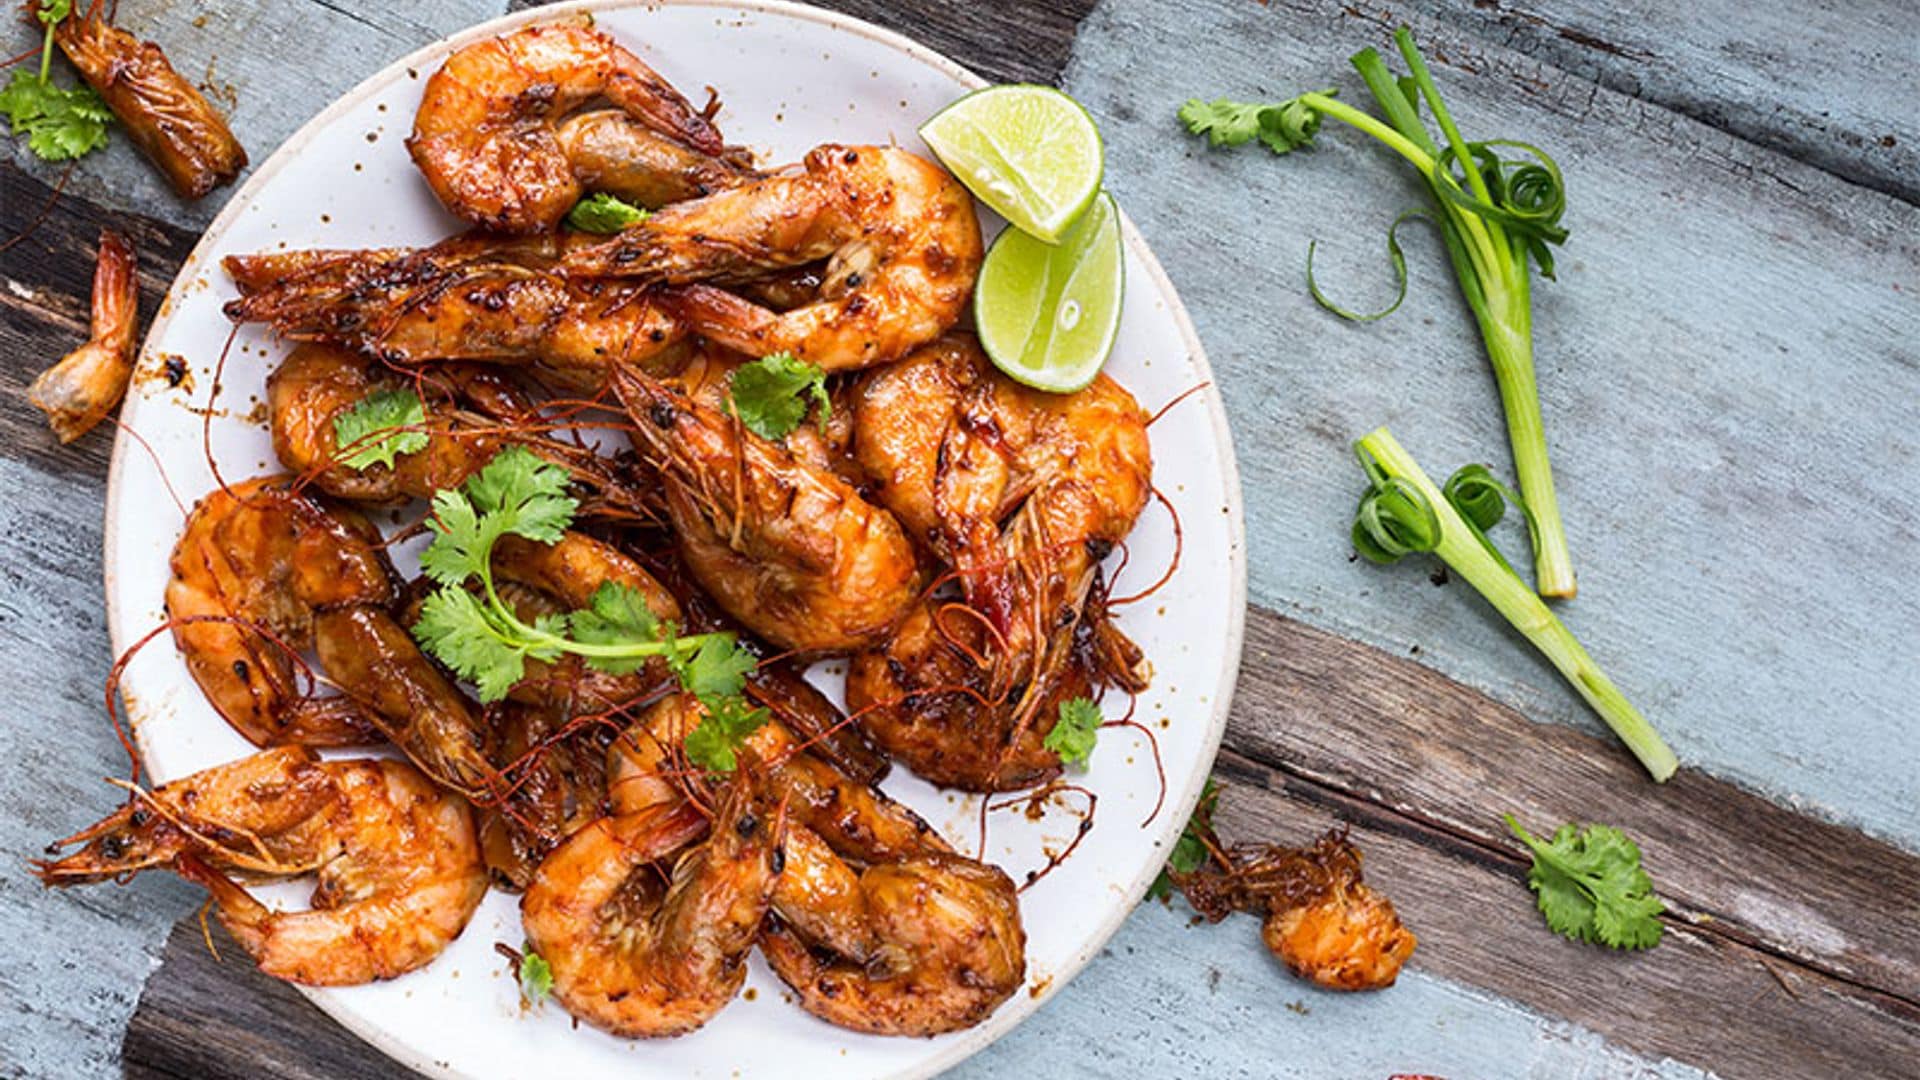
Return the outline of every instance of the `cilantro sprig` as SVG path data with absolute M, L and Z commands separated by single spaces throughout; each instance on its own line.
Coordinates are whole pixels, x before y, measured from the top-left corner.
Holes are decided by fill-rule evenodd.
M 421 428 L 426 419 L 423 403 L 416 392 L 406 389 L 386 388 L 373 391 L 350 408 L 336 415 L 333 422 L 336 444 L 346 454 L 341 461 L 348 468 L 363 470 L 376 464 L 392 467 L 398 455 L 411 454 L 426 449 L 430 438 Z
M 1171 895 L 1174 884 L 1170 873 L 1190 874 L 1204 866 L 1210 858 L 1210 852 L 1203 838 L 1212 833 L 1212 816 L 1218 801 L 1220 790 L 1216 782 L 1211 777 L 1205 781 L 1202 794 L 1187 824 L 1170 853 L 1165 866 L 1150 887 L 1146 895 L 1153 899 L 1162 899 Z
M 426 650 L 476 687 L 483 702 L 500 700 L 524 677 L 528 659 L 551 662 L 566 654 L 580 655 L 589 666 L 615 675 L 633 672 L 650 657 L 659 656 L 707 709 L 706 736 L 697 729 L 687 740 L 688 755 L 704 767 L 725 772 L 736 766 L 732 749 L 766 719 L 764 713 L 747 707 L 739 694 L 755 661 L 730 632 L 680 636 L 671 621 L 658 619 L 637 590 L 614 582 L 602 582 L 585 609 L 521 619 L 497 594 L 491 563 L 493 549 L 502 537 L 512 535 L 548 545 L 560 541 L 578 506 L 567 493 L 568 473 L 519 446 L 502 450 L 460 488 L 437 491 L 429 524 L 435 538 L 420 558 L 422 571 L 440 587 L 426 599 L 413 632 Z
M 65 90 L 52 82 L 50 75 L 55 26 L 72 14 L 72 0 L 44 0 L 34 14 L 45 30 L 38 69 L 16 69 L 5 88 L 0 90 L 0 114 L 7 118 L 10 135 L 27 137 L 29 150 L 43 160 L 51 162 L 75 159 L 104 146 L 113 114 L 95 91 L 83 84 Z
M 1654 893 L 1651 879 L 1641 864 L 1641 852 L 1635 843 L 1617 828 L 1603 825 L 1562 825 L 1547 842 L 1530 835 L 1510 814 L 1504 817 L 1509 828 L 1531 851 L 1534 859 L 1528 883 L 1538 897 L 1538 906 L 1552 930 L 1570 939 L 1618 949 L 1647 949 L 1661 942 L 1664 928 L 1658 917 L 1667 908 Z
M 602 192 L 592 194 L 578 201 L 565 217 L 565 223 L 572 228 L 584 232 L 605 235 L 617 233 L 632 225 L 645 221 L 652 215 L 649 211 L 626 202 L 610 194 Z
M 1395 234 L 1408 217 L 1423 217 L 1438 226 L 1462 293 L 1479 326 L 1504 406 L 1520 489 L 1537 520 L 1535 567 L 1538 592 L 1545 597 L 1573 597 L 1576 584 L 1548 459 L 1533 352 L 1531 268 L 1550 280 L 1555 275 L 1552 249 L 1567 240 L 1567 229 L 1560 224 L 1566 205 L 1565 183 L 1556 162 L 1537 146 L 1510 139 L 1466 140 L 1456 125 L 1408 28 L 1400 27 L 1393 38 L 1410 74 L 1397 78 L 1375 48 L 1362 49 L 1350 59 L 1379 109 L 1379 117 L 1336 99 L 1330 91 L 1312 92 L 1272 104 L 1190 100 L 1178 112 L 1189 131 L 1220 147 L 1258 141 L 1279 155 L 1310 145 L 1322 119 L 1338 120 L 1378 140 L 1410 164 L 1424 179 L 1430 195 L 1425 206 L 1400 215 L 1388 229 L 1388 247 L 1402 299 L 1407 287 L 1406 265 Z M 1400 301 L 1379 313 L 1359 314 L 1338 307 L 1322 293 L 1313 279 L 1313 244 L 1308 245 L 1308 287 L 1315 301 L 1345 319 L 1368 321 L 1390 313 Z M 1421 114 L 1423 103 L 1441 135 L 1437 140 Z
M 823 432 L 831 415 L 831 400 L 826 389 L 826 373 L 818 366 L 799 359 L 788 352 L 778 352 L 737 368 L 730 377 L 728 399 L 733 410 L 747 428 L 763 438 L 771 440 L 783 439 L 800 425 L 812 403 L 819 405 L 818 424 Z
M 1064 765 L 1086 766 L 1097 741 L 1098 733 L 1104 719 L 1098 706 L 1089 698 L 1082 696 L 1063 701 L 1059 706 L 1057 722 L 1043 740 L 1044 748 L 1059 755 Z

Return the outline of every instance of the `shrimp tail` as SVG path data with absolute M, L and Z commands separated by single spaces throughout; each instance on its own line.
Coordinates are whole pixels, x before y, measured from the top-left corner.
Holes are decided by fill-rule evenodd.
M 133 371 L 133 340 L 137 324 L 138 289 L 135 254 L 132 245 L 120 232 L 102 230 L 93 284 L 90 341 L 38 375 L 28 391 L 31 402 L 47 414 L 50 425 L 61 443 L 71 443 L 90 431 L 119 403 L 125 393 Z

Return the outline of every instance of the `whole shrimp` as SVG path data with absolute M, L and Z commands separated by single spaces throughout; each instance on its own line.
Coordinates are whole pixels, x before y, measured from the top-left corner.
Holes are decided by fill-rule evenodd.
M 933 596 L 909 614 L 883 648 L 856 657 L 849 671 L 848 701 L 876 741 L 934 782 L 978 790 L 1000 790 L 1038 783 L 1057 772 L 1059 758 L 1042 745 L 1062 703 L 1102 682 L 1140 689 L 1139 652 L 1105 617 L 1098 563 L 1130 531 L 1149 495 L 1152 469 L 1145 414 L 1126 391 L 1104 376 L 1074 395 L 1046 394 L 1023 387 L 995 371 L 972 338 L 953 333 L 893 366 L 864 375 L 855 389 L 853 456 L 873 483 L 874 496 L 955 570 L 965 604 Z
M 487 888 L 466 800 L 438 788 L 410 764 L 392 760 L 320 760 L 307 748 L 275 749 L 199 772 L 137 795 L 127 807 L 55 846 L 84 845 L 62 859 L 36 864 L 35 871 L 47 885 L 70 885 L 119 878 L 147 868 L 167 868 L 209 889 L 221 920 L 266 975 L 319 987 L 355 985 L 405 974 L 430 962 L 463 930 Z M 263 879 L 315 873 L 317 881 L 308 912 L 274 912 L 230 879 L 229 871 Z
M 550 268 L 554 239 L 492 247 L 458 236 L 438 246 L 418 250 L 323 251 L 229 256 L 223 263 L 242 293 L 223 308 L 235 322 L 263 322 L 290 340 L 338 344 L 399 365 L 458 359 L 533 366 L 536 372 L 567 388 L 592 391 L 605 385 L 611 366 L 638 363 L 666 372 L 679 360 L 688 331 L 686 323 L 664 306 L 658 291 L 630 284 L 569 278 Z
M 138 292 L 134 249 L 123 235 L 110 229 L 102 230 L 92 288 L 90 340 L 38 375 L 29 388 L 29 400 L 47 415 L 50 426 L 62 443 L 72 443 L 96 426 L 124 396 L 133 371 Z
M 745 959 L 760 932 L 782 864 L 781 847 L 786 830 L 784 813 L 767 814 L 755 800 L 751 768 L 742 768 L 730 784 L 709 821 L 688 804 L 599 819 L 576 832 L 543 861 L 522 897 L 521 913 L 528 944 L 552 968 L 554 997 L 577 1019 L 621 1037 L 661 1037 L 683 1034 L 702 1026 L 737 994 L 746 974 Z M 671 859 L 664 881 L 652 865 Z
M 566 253 L 561 263 L 574 276 L 623 278 L 688 286 L 672 295 L 675 308 L 699 333 L 725 346 L 757 357 L 784 350 L 833 372 L 892 361 L 945 332 L 963 313 L 984 253 L 971 195 L 946 172 L 914 154 L 892 147 L 823 145 L 808 153 L 802 166 L 709 196 L 676 204 L 600 243 Z M 829 259 L 816 300 L 779 314 L 718 287 L 823 259 Z
M 173 553 L 166 600 L 176 642 L 192 676 L 228 723 L 255 744 L 352 745 L 388 737 L 434 778 L 464 793 L 479 793 L 495 786 L 498 775 L 479 752 L 480 732 L 472 704 L 422 653 L 389 612 L 399 596 L 376 529 L 361 516 L 293 490 L 290 478 L 269 476 L 211 492 L 197 504 Z M 296 656 L 310 644 L 340 695 L 315 698 L 298 693 L 293 670 Z
M 103 98 L 135 144 L 157 166 L 178 196 L 195 199 L 234 179 L 247 166 L 247 156 L 226 123 L 195 86 L 175 70 L 155 43 L 140 41 L 105 21 L 101 0 L 92 0 L 82 12 L 76 2 L 70 15 L 55 25 L 53 39 L 84 79 Z M 39 9 L 38 1 L 27 4 L 30 11 Z
M 637 372 L 620 371 L 614 385 L 632 418 L 635 446 L 658 470 L 680 554 L 692 575 L 730 616 L 779 647 L 811 654 L 849 650 L 878 641 L 915 599 L 921 579 L 913 548 L 891 515 L 870 503 L 833 471 L 802 459 L 787 447 L 757 437 L 723 414 Z
M 279 462 L 330 495 L 360 504 L 392 505 L 460 486 L 506 445 L 519 445 L 570 471 L 583 518 L 626 521 L 654 519 L 656 506 L 644 491 L 637 490 L 604 458 L 587 449 L 539 434 L 548 424 L 515 381 L 485 365 L 438 364 L 409 377 L 355 353 L 333 346 L 303 343 L 267 377 L 268 419 Z M 417 392 L 422 404 L 427 445 L 421 450 L 397 455 L 392 465 L 376 462 L 359 469 L 345 463 L 335 421 L 379 391 Z
M 711 121 L 643 61 L 582 19 L 523 28 L 455 51 L 427 82 L 407 147 L 431 188 L 449 210 L 474 224 L 499 232 L 528 233 L 554 227 L 580 198 L 582 189 L 555 123 L 595 100 L 605 98 L 641 125 L 693 151 L 713 157 L 729 153 Z
M 775 721 L 764 724 L 745 740 L 748 751 L 765 766 L 769 797 L 779 797 L 793 817 L 771 903 L 776 917 L 762 936 L 762 948 L 777 973 L 794 988 L 804 1008 L 836 1024 L 869 1033 L 925 1036 L 974 1026 L 1016 990 L 1024 979 L 1024 937 L 1014 884 L 998 869 L 954 853 L 926 821 L 869 785 L 835 770 Z M 608 799 L 618 813 L 668 812 L 686 797 L 687 773 L 674 750 L 701 719 L 701 706 L 688 694 L 664 698 L 611 746 L 607 768 Z

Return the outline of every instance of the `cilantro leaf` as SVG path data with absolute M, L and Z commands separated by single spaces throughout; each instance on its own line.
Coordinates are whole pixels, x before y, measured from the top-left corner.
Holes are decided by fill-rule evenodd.
M 630 226 L 647 220 L 651 215 L 649 211 L 630 204 L 608 193 L 601 192 L 592 194 L 578 201 L 565 217 L 566 224 L 576 230 L 603 235 L 617 233 Z
M 484 515 L 502 518 L 498 536 L 510 533 L 546 544 L 557 543 L 577 510 L 578 502 L 567 494 L 570 477 L 565 468 L 543 461 L 524 446 L 511 446 L 497 453 L 481 471 L 466 481 L 462 487 L 475 509 Z
M 1148 898 L 1161 899 L 1171 895 L 1173 884 L 1169 871 L 1185 874 L 1197 871 L 1208 861 L 1210 855 L 1202 835 L 1212 830 L 1211 818 L 1219 796 L 1219 787 L 1212 778 L 1208 778 L 1188 824 L 1170 852 L 1166 865 L 1147 892 Z
M 51 29 L 70 15 L 72 10 L 72 0 L 43 0 L 34 16 L 45 26 Z
M 83 84 L 67 90 L 59 87 L 45 74 L 18 68 L 0 94 L 0 113 L 6 117 L 11 135 L 27 137 L 29 150 L 44 161 L 55 162 L 78 158 L 105 145 L 112 112 L 92 89 Z
M 700 723 L 684 737 L 683 746 L 688 758 L 693 763 L 714 772 L 732 772 L 737 766 L 737 750 L 744 741 L 768 721 L 769 715 L 766 710 L 750 706 L 742 696 L 701 698 L 706 713 Z
M 572 613 L 568 618 L 567 625 L 574 640 L 589 644 L 626 644 L 659 642 L 671 635 L 671 626 L 665 627 L 648 606 L 643 595 L 633 587 L 607 580 L 599 586 L 590 599 L 589 607 Z M 596 669 L 613 674 L 628 674 L 638 670 L 648 659 L 644 656 L 618 657 L 588 656 L 587 663 Z
M 518 971 L 518 979 L 523 997 L 530 1003 L 538 1004 L 546 999 L 552 991 L 553 979 L 551 967 L 545 959 L 528 947 L 523 951 Z
M 745 675 L 754 670 L 759 661 L 730 634 L 713 634 L 706 636 L 692 654 L 668 654 L 668 663 L 686 690 L 705 702 L 711 699 L 739 696 L 744 689 Z
M 446 586 L 427 596 L 413 629 L 414 636 L 430 652 L 463 679 L 475 684 L 483 701 L 497 701 L 524 676 L 528 648 L 507 638 L 491 616 L 484 602 L 472 592 L 457 586 Z
M 1188 100 L 1177 113 L 1191 134 L 1207 136 L 1211 147 L 1236 146 L 1256 139 L 1276 154 L 1283 154 L 1310 144 L 1320 125 L 1320 114 L 1296 99 L 1275 103 L 1247 103 L 1221 98 L 1206 102 L 1196 98 Z M 1330 97 L 1335 93 L 1330 89 L 1321 92 Z
M 373 391 L 350 408 L 334 416 L 333 426 L 337 447 L 352 451 L 342 462 L 349 468 L 363 470 L 376 464 L 392 467 L 397 456 L 419 452 L 427 447 L 430 437 L 420 429 L 426 420 L 423 404 L 417 393 L 407 389 L 385 388 Z
M 1617 828 L 1594 824 L 1578 830 L 1574 824 L 1563 825 L 1545 843 L 1528 834 L 1510 814 L 1504 818 L 1512 831 L 1531 851 L 1534 858 L 1528 884 L 1538 896 L 1538 906 L 1552 930 L 1570 939 L 1620 949 L 1644 949 L 1659 944 L 1665 929 L 1657 917 L 1667 909 L 1654 893 L 1650 876 L 1644 871 L 1638 846 Z
M 460 488 L 435 492 L 429 526 L 435 537 L 421 557 L 422 573 L 440 586 L 424 603 L 412 633 L 428 652 L 476 687 L 483 702 L 497 701 L 525 676 L 526 660 L 554 661 L 564 654 L 580 655 L 590 666 L 612 673 L 630 673 L 652 656 L 663 656 L 686 688 L 713 710 L 725 699 L 735 700 L 756 660 L 727 632 L 681 637 L 647 608 L 644 597 L 629 586 L 603 581 L 583 609 L 569 613 L 546 613 L 526 622 L 498 596 L 492 577 L 492 552 L 501 537 L 511 534 L 549 545 L 561 541 L 578 505 L 568 493 L 567 470 L 543 461 L 522 446 L 501 450 Z
M 1099 729 L 1104 719 L 1097 705 L 1089 698 L 1082 696 L 1063 701 L 1058 708 L 1058 720 L 1043 740 L 1044 748 L 1058 754 L 1064 764 L 1086 766 L 1097 739 Z
M 788 352 L 779 352 L 742 366 L 731 374 L 728 394 L 733 410 L 749 430 L 768 440 L 783 439 L 797 427 L 806 415 L 810 400 L 819 405 L 818 423 L 823 431 L 831 413 L 831 401 L 825 386 L 826 373 L 819 366 L 798 359 Z

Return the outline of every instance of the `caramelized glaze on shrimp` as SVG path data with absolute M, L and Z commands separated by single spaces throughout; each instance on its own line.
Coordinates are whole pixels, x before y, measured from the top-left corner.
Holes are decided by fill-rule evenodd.
M 781 648 L 806 652 L 844 651 L 877 641 L 914 601 L 921 580 L 913 549 L 890 514 L 866 501 L 853 487 L 830 470 L 802 461 L 788 448 L 753 435 L 726 416 L 644 376 L 622 372 L 614 384 L 633 419 L 636 448 L 659 469 L 681 556 L 692 574 L 730 616 Z
M 84 843 L 81 851 L 35 869 L 49 885 L 78 884 L 165 866 L 210 890 L 222 922 L 266 975 L 318 987 L 355 985 L 402 975 L 431 961 L 462 931 L 487 889 L 466 801 L 437 787 L 409 763 L 390 760 L 317 760 L 309 749 L 284 748 L 194 774 L 138 796 L 133 804 L 65 842 Z M 274 912 L 234 883 L 226 871 L 271 878 L 316 873 L 317 883 L 308 912 Z
M 646 492 L 635 488 L 614 464 L 590 450 L 539 433 L 547 423 L 516 381 L 489 365 L 437 364 L 414 375 L 394 371 L 383 363 L 332 345 L 302 344 L 267 377 L 269 427 L 279 461 L 330 495 L 361 504 L 393 505 L 459 486 L 511 443 L 569 471 L 582 519 L 649 520 L 656 516 L 656 505 Z M 373 463 L 359 469 L 345 464 L 336 433 L 336 420 L 382 390 L 418 392 L 426 419 L 421 431 L 429 440 L 422 450 L 397 455 L 393 464 Z
M 454 214 L 485 228 L 512 233 L 536 232 L 556 225 L 581 196 L 581 188 L 555 123 L 595 99 L 605 98 L 647 128 L 701 154 L 722 155 L 727 149 L 709 119 L 640 59 L 582 19 L 528 27 L 459 49 L 427 82 L 407 148 L 436 195 Z
M 90 340 L 39 374 L 28 389 L 29 400 L 47 415 L 50 426 L 62 443 L 72 443 L 96 426 L 123 398 L 133 371 L 138 292 L 134 250 L 127 238 L 110 229 L 102 230 L 92 288 Z
M 481 734 L 471 703 L 422 653 L 389 612 L 399 597 L 376 530 L 361 516 L 294 491 L 288 477 L 270 476 L 211 492 L 196 506 L 173 553 L 166 601 L 177 643 L 193 677 L 229 724 L 258 745 L 295 742 L 310 745 L 365 744 L 383 733 L 434 777 L 459 791 L 476 794 L 492 788 L 498 777 L 478 751 Z M 292 657 L 311 644 L 341 696 L 314 698 L 297 694 Z
M 156 43 L 142 42 L 105 21 L 100 0 L 94 0 L 82 11 L 77 3 L 74 12 L 55 26 L 54 40 L 89 85 L 102 97 L 137 147 L 157 166 L 178 196 L 193 200 L 234 179 L 249 161 L 225 121 L 191 82 L 174 70 Z M 36 3 L 27 5 L 31 12 L 40 6 Z
M 604 385 L 612 365 L 641 364 L 670 371 L 688 334 L 685 323 L 666 308 L 655 290 L 628 284 L 568 278 L 551 269 L 552 256 L 565 242 L 549 237 L 494 246 L 470 237 L 458 238 L 423 250 L 322 251 L 230 256 L 223 263 L 243 294 L 225 305 L 225 313 L 236 322 L 263 322 L 291 340 L 335 343 L 399 365 L 456 359 L 533 366 L 553 383 L 590 391 Z
M 864 782 L 847 776 L 801 746 L 779 722 L 767 722 L 745 740 L 754 760 L 766 763 L 768 796 L 781 799 L 793 818 L 771 904 L 777 917 L 762 937 L 762 947 L 776 971 L 795 989 L 804 1008 L 836 1024 L 875 1034 L 930 1035 L 975 1025 L 1017 989 L 1024 978 L 1024 938 L 1014 886 L 1002 871 L 956 854 L 922 818 Z M 618 813 L 662 813 L 685 798 L 676 749 L 702 718 L 701 706 L 688 694 L 663 699 L 610 747 L 607 771 L 608 799 Z
M 543 861 L 521 900 L 527 942 L 552 968 L 554 997 L 577 1019 L 624 1038 L 682 1035 L 703 1025 L 736 995 L 745 977 L 745 958 L 762 927 L 781 868 L 785 818 L 756 805 L 750 769 L 742 769 L 726 791 L 710 825 L 690 804 L 600 819 L 577 832 Z M 674 859 L 664 880 L 650 864 Z
M 601 243 L 570 252 L 562 264 L 577 277 L 611 276 L 690 286 L 675 294 L 675 307 L 699 333 L 730 348 L 758 357 L 783 350 L 831 371 L 861 368 L 895 359 L 947 331 L 962 315 L 984 252 L 971 196 L 947 173 L 919 156 L 891 147 L 824 145 L 809 153 L 802 167 L 700 199 L 675 204 Z M 779 314 L 717 287 L 828 258 L 818 300 Z

